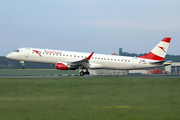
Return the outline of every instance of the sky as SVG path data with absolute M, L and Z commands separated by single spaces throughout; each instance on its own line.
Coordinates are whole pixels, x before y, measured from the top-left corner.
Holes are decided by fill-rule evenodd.
M 19 48 L 26 47 L 40 48 L 84 52 L 92 52 L 106 54 L 119 53 L 119 48 L 123 48 L 123 52 L 136 53 L 138 54 L 143 53 L 148 53 L 165 37 L 171 37 L 172 39 L 167 54 L 176 55 L 180 55 L 180 1 L 178 0 L 0 0 L 0 56 L 5 56 L 9 53 Z

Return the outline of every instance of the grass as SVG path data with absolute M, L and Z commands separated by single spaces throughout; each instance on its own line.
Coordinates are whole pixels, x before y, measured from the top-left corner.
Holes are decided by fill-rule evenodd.
M 176 120 L 180 119 L 179 113 L 180 111 L 180 78 L 129 78 L 107 77 L 88 77 L 76 77 L 72 78 L 0 78 L 0 120 L 7 120 L 11 119 L 16 120 L 50 120 L 48 119 L 59 120 L 112 120 L 122 119 L 135 120 Z

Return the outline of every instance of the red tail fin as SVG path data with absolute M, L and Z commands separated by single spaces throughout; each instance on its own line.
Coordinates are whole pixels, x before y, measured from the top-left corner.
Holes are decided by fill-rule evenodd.
M 137 58 L 151 59 L 152 60 L 163 61 L 164 59 L 169 46 L 169 44 L 171 40 L 171 38 L 165 37 L 160 43 L 155 46 L 157 47 L 155 47 L 151 50 L 152 51 L 147 54 L 142 56 L 140 56 Z

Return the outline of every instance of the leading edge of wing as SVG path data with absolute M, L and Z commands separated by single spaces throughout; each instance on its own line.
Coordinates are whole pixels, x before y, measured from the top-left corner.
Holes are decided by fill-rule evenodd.
M 81 60 L 75 61 L 73 61 L 69 62 L 71 61 L 67 62 L 71 65 L 75 65 L 80 66 L 81 65 L 85 67 L 87 67 L 89 65 L 89 61 L 93 55 L 94 53 L 93 51 L 89 56 Z

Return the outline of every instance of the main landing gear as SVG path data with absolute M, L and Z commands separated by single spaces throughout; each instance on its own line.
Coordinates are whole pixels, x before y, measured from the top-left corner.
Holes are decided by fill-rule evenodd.
M 90 73 L 87 68 L 85 72 L 82 70 L 79 72 L 80 77 L 81 76 L 85 75 L 89 75 Z
M 21 69 L 24 69 L 25 67 L 25 61 L 20 61 L 21 65 L 22 63 Z

